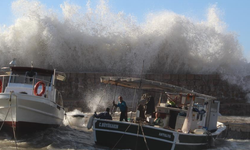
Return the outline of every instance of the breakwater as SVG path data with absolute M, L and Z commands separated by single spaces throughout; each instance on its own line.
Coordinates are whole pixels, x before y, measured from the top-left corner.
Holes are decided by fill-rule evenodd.
M 246 117 L 232 116 L 219 116 L 218 119 L 218 121 L 224 123 L 227 127 L 227 129 L 219 136 L 220 138 L 233 139 L 250 139 L 250 117 Z

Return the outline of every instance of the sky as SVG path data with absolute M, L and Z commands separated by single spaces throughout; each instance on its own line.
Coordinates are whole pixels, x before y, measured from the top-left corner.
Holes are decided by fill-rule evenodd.
M 249 40 L 250 30 L 250 21 L 249 17 L 250 11 L 249 7 L 250 5 L 250 0 L 242 0 L 238 1 L 228 0 L 109 0 L 108 4 L 111 10 L 116 13 L 120 12 L 124 12 L 125 14 L 134 16 L 137 19 L 138 23 L 143 23 L 146 19 L 147 14 L 152 13 L 163 11 L 171 11 L 177 14 L 181 14 L 196 20 L 206 20 L 206 16 L 208 8 L 213 5 L 217 6 L 221 13 L 220 17 L 222 21 L 226 23 L 228 32 L 233 32 L 238 35 L 238 39 L 243 48 L 244 55 L 250 63 L 250 44 Z M 9 26 L 15 23 L 15 17 L 12 12 L 11 5 L 14 0 L 0 0 L 0 25 L 4 25 Z M 67 2 L 71 4 L 81 5 L 79 6 L 85 7 L 88 0 L 38 0 L 48 8 L 50 8 L 59 12 L 61 11 L 60 4 Z M 90 0 L 91 6 L 95 6 L 98 0 Z

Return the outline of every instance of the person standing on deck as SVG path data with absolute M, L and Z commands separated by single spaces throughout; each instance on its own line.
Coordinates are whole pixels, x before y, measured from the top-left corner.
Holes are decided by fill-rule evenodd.
M 146 114 L 152 115 L 153 113 L 154 111 L 155 113 L 155 106 L 154 97 L 150 96 L 149 99 L 149 100 L 146 104 Z
M 125 101 L 123 101 L 123 99 L 120 95 L 118 98 L 120 102 L 117 104 L 116 105 L 114 101 L 113 100 L 113 104 L 115 107 L 119 107 L 121 112 L 120 117 L 120 121 L 123 121 L 124 118 L 127 123 L 127 106 Z

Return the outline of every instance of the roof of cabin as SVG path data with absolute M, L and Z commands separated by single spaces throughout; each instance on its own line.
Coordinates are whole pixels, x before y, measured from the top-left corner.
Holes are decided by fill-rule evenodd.
M 150 90 L 162 92 L 176 92 L 182 94 L 188 93 L 189 94 L 193 94 L 201 97 L 205 97 L 209 99 L 216 99 L 216 97 L 211 96 L 195 92 L 193 90 L 189 90 L 183 87 L 181 87 L 177 86 L 162 82 L 144 79 L 131 77 L 127 77 L 109 76 L 102 76 L 101 78 L 100 76 L 101 83 L 110 84 L 124 87 L 138 89 L 146 90 Z
M 39 68 L 29 67 L 11 67 L 11 70 L 14 71 L 32 71 L 44 74 L 52 75 L 54 71 L 52 70 Z

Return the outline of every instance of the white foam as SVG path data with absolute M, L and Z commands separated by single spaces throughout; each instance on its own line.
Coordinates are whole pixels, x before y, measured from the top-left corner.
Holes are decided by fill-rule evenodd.
M 5 66 L 12 58 L 17 58 L 18 65 L 23 65 L 30 66 L 30 62 L 33 61 L 36 67 L 56 68 L 60 70 L 71 72 L 102 71 L 109 72 L 113 71 L 131 73 L 140 73 L 145 59 L 144 72 L 151 72 L 206 74 L 220 74 L 223 78 L 231 83 L 239 85 L 245 90 L 249 91 L 249 81 L 245 79 L 250 73 L 249 65 L 242 53 L 243 51 L 242 47 L 239 43 L 237 34 L 232 31 L 228 31 L 226 23 L 221 20 L 220 11 L 215 5 L 211 6 L 208 11 L 206 20 L 193 20 L 191 16 L 183 16 L 167 10 L 152 14 L 148 14 L 147 20 L 143 23 L 138 23 L 133 16 L 127 15 L 121 12 L 115 13 L 109 7 L 107 1 L 101 0 L 96 7 L 91 7 L 90 1 L 84 6 L 73 5 L 66 2 L 61 5 L 62 14 L 51 9 L 36 1 L 18 0 L 12 3 L 13 12 L 17 15 L 14 25 L 2 27 L 0 31 L 0 65 Z

